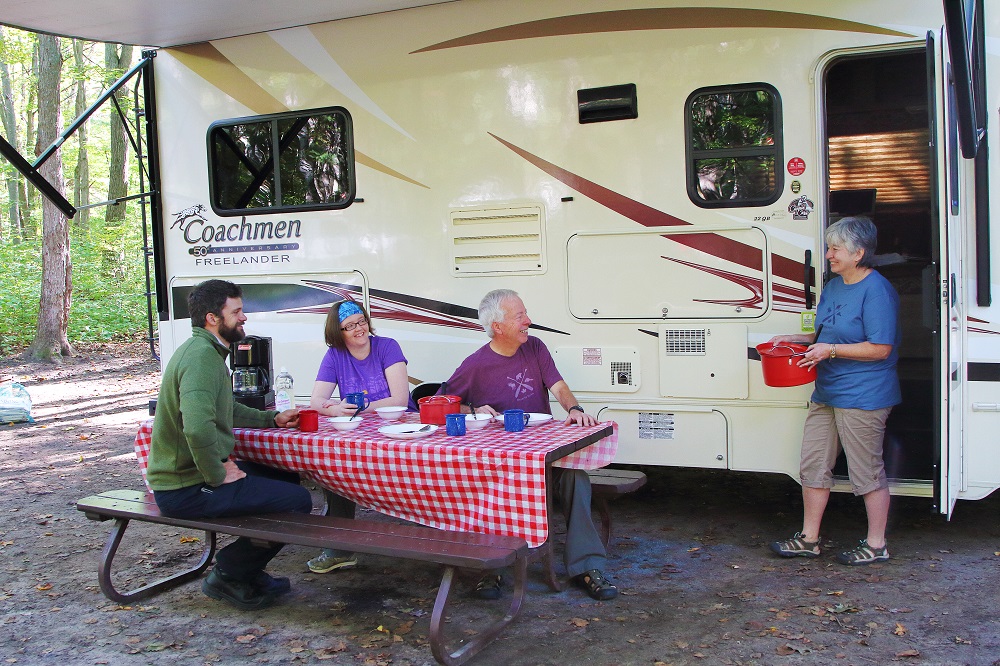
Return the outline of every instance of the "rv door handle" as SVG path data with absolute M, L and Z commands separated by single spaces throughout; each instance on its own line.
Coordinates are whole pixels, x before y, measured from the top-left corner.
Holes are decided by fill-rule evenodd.
M 811 288 L 812 266 L 812 250 L 806 249 L 804 257 L 804 277 L 803 281 L 804 287 L 804 293 L 805 309 L 810 311 L 813 307 L 813 294 Z

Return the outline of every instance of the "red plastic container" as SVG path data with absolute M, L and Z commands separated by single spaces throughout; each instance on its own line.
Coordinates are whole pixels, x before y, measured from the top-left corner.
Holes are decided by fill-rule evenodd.
M 764 383 L 769 386 L 776 387 L 789 387 L 807 384 L 815 380 L 816 374 L 813 367 L 801 367 L 797 365 L 802 355 L 808 349 L 807 345 L 787 342 L 774 345 L 769 342 L 755 346 L 761 358 Z
M 461 400 L 460 396 L 454 395 L 434 395 L 421 398 L 417 401 L 419 409 L 420 418 L 420 422 L 426 424 L 445 425 L 446 421 L 446 414 L 460 412 L 461 406 Z

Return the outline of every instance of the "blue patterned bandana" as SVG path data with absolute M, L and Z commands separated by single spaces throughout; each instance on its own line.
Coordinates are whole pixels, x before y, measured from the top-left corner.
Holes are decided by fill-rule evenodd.
M 348 317 L 357 314 L 363 314 L 361 309 L 354 301 L 346 301 L 339 306 L 338 311 L 338 316 L 339 322 L 343 322 Z

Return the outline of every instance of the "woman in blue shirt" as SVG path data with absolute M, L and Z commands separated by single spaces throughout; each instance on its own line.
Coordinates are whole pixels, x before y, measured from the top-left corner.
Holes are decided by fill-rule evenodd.
M 797 364 L 815 368 L 816 380 L 804 429 L 800 468 L 804 508 L 803 529 L 789 539 L 772 543 L 770 548 L 781 557 L 816 557 L 820 555 L 820 526 L 833 484 L 833 468 L 841 447 L 845 452 L 852 491 L 864 498 L 868 521 L 867 536 L 857 547 L 837 555 L 837 561 L 849 565 L 862 565 L 889 560 L 885 534 L 890 498 L 883 460 L 883 439 L 886 420 L 893 406 L 901 401 L 896 368 L 900 335 L 898 324 L 899 298 L 891 284 L 873 268 L 877 235 L 875 225 L 866 217 L 847 217 L 830 226 L 826 233 L 827 259 L 835 276 L 824 288 L 817 309 L 817 334 L 775 336 L 771 342 L 799 342 L 811 345 Z

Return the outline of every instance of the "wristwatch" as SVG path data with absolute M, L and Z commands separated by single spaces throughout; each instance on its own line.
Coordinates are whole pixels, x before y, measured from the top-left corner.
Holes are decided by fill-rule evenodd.
M 830 354 L 829 358 L 832 359 L 836 358 L 837 353 L 835 344 L 834 343 L 831 347 Z
M 579 405 L 574 405 L 568 409 L 568 412 L 574 411 L 578 411 L 585 414 L 585 410 Z

